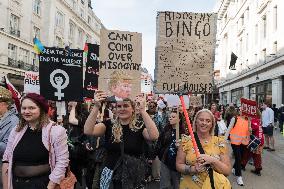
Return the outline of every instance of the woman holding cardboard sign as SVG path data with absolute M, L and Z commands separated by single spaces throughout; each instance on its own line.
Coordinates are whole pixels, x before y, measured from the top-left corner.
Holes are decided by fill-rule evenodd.
M 216 185 L 216 180 L 222 180 L 222 187 L 225 188 L 230 187 L 230 184 L 228 180 L 224 175 L 229 175 L 231 170 L 230 159 L 228 153 L 228 149 L 224 137 L 219 137 L 213 136 L 214 132 L 214 122 L 215 124 L 214 116 L 209 110 L 205 109 L 198 111 L 193 122 L 193 131 L 196 132 L 195 138 L 198 144 L 198 140 L 200 141 L 200 145 L 198 147 L 201 154 L 197 159 L 192 142 L 191 137 L 185 135 L 182 139 L 182 145 L 179 147 L 177 155 L 176 166 L 177 170 L 183 174 L 180 184 L 180 189 L 184 189 L 188 188 L 193 189 L 199 189 L 204 188 L 209 184 L 210 187 L 208 168 L 208 164 L 213 170 L 215 188 L 217 189 L 220 185 Z M 201 147 L 203 149 L 205 153 L 202 153 Z
M 117 119 L 113 121 L 109 120 L 96 124 L 96 120 L 99 108 L 101 107 L 101 102 L 106 100 L 107 96 L 105 92 L 101 91 L 97 91 L 95 97 L 95 105 L 86 122 L 84 128 L 84 134 L 99 136 L 105 135 L 105 144 L 107 152 L 107 158 L 105 164 L 106 165 L 102 172 L 101 176 L 100 189 L 106 189 L 113 187 L 114 189 L 127 188 L 135 188 L 140 187 L 145 176 L 146 166 L 143 156 L 143 153 L 145 144 L 145 140 L 156 140 L 159 135 L 157 128 L 145 109 L 145 100 L 141 97 L 136 97 L 135 102 L 127 98 L 117 102 L 116 106 L 117 110 Z M 142 118 L 141 120 L 137 120 L 135 110 L 137 110 L 136 105 L 138 106 L 138 110 Z

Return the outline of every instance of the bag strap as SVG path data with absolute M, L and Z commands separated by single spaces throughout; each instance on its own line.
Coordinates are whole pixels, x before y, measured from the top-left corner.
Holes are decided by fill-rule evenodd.
M 209 177 L 210 179 L 211 188 L 214 189 L 215 189 L 214 183 L 213 170 L 211 166 L 209 165 L 207 165 Z M 194 136 L 198 147 L 201 154 L 205 154 L 205 152 L 202 146 L 198 136 L 196 132 L 194 132 Z

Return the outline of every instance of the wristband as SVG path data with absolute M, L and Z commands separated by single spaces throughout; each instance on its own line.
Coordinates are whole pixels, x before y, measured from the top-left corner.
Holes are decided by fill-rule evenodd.
M 94 106 L 98 108 L 98 110 L 101 106 L 101 103 L 99 102 L 94 102 Z
M 190 174 L 191 168 L 191 166 L 189 165 L 185 165 L 184 169 L 184 173 L 187 175 L 188 174 Z

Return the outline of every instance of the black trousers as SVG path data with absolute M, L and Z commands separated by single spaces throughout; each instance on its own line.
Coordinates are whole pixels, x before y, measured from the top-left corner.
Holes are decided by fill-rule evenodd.
M 244 148 L 246 148 L 246 146 L 241 144 L 242 145 L 237 145 L 231 144 L 232 148 L 235 158 L 235 162 L 233 167 L 235 170 L 235 175 L 238 176 L 242 176 L 241 169 L 242 156 L 244 151 Z
M 47 174 L 45 175 L 39 176 L 27 178 L 25 178 L 13 176 L 13 180 L 12 181 L 13 185 L 13 189 L 47 189 L 47 188 L 49 181 L 49 174 Z

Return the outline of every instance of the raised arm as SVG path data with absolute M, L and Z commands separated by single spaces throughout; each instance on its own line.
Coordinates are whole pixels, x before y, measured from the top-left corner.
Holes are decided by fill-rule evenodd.
M 158 129 L 157 128 L 154 122 L 146 111 L 145 106 L 145 99 L 143 97 L 137 96 L 139 97 L 136 97 L 135 101 L 137 104 L 138 108 L 143 120 L 146 127 L 143 132 L 143 135 L 146 140 L 153 141 L 158 139 L 159 135 Z
M 101 102 L 105 100 L 107 96 L 105 92 L 101 91 L 97 91 L 95 95 L 95 99 L 94 106 L 85 123 L 84 128 L 84 134 L 89 135 L 99 136 L 103 136 L 106 130 L 106 128 L 104 124 L 102 123 L 98 123 L 97 125 L 97 117 L 101 106 Z

